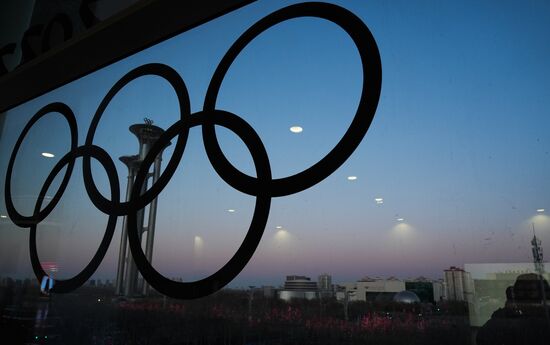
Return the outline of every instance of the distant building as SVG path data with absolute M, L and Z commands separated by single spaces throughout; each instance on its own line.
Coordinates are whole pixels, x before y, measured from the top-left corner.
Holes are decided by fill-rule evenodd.
M 434 302 L 438 302 L 442 300 L 446 299 L 446 295 L 444 286 L 444 282 L 441 278 L 440 280 L 434 281 L 432 282 L 433 294 Z
M 405 282 L 394 277 L 386 279 L 365 277 L 358 281 L 351 283 L 345 283 L 341 284 L 344 288 L 345 292 L 343 294 L 341 291 L 337 292 L 337 299 L 341 300 L 345 298 L 345 294 L 348 294 L 349 301 L 391 301 L 396 293 L 406 290 Z
M 332 279 L 331 275 L 325 273 L 318 276 L 318 287 L 320 291 L 332 291 Z
M 431 303 L 438 302 L 443 299 L 443 280 L 434 280 L 421 276 L 417 278 L 408 279 L 405 283 L 406 289 L 407 290 L 415 293 L 423 303 Z
M 334 297 L 334 288 L 332 284 L 332 279 L 331 275 L 325 273 L 318 276 L 318 285 L 319 293 L 321 297 L 326 298 Z
M 292 275 L 286 277 L 286 280 L 284 284 L 284 288 L 277 293 L 279 298 L 286 301 L 289 301 L 293 299 L 306 299 L 310 300 L 313 299 L 318 298 L 318 288 L 316 282 L 312 282 L 309 277 L 303 276 Z
M 406 281 L 405 284 L 406 290 L 414 293 L 418 297 L 420 301 L 426 303 L 430 302 L 430 303 L 435 301 L 434 296 L 434 292 L 433 283 L 429 281 Z
M 262 286 L 262 289 L 264 298 L 274 298 L 276 293 L 276 289 L 272 286 Z
M 300 291 L 305 290 L 317 291 L 318 287 L 317 288 L 317 283 L 311 281 L 310 277 L 305 276 L 291 275 L 292 276 L 287 276 L 284 285 L 284 290 L 296 290 Z
M 454 301 L 465 301 L 473 304 L 474 289 L 473 281 L 469 272 L 467 272 L 460 268 L 452 266 L 448 269 L 444 270 L 444 279 L 446 291 L 446 299 Z

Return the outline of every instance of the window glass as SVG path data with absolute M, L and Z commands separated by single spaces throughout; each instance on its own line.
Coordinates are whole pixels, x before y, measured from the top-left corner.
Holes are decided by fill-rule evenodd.
M 188 301 L 163 295 L 147 285 L 136 272 L 134 288 L 116 286 L 124 216 L 110 218 L 91 201 L 84 182 L 83 157 L 76 158 L 67 186 L 62 188 L 67 164 L 53 178 L 43 197 L 41 209 L 57 202 L 51 213 L 36 226 L 36 248 L 42 269 L 51 280 L 37 278 L 31 263 L 30 229 L 17 226 L 9 216 L 5 197 L 0 200 L 0 297 L 1 328 L 22 343 L 142 344 L 228 344 L 347 343 L 490 344 L 498 334 L 529 340 L 550 333 L 547 301 L 550 291 L 542 250 L 550 245 L 550 184 L 549 90 L 550 6 L 542 2 L 352 2 L 336 2 L 366 23 L 376 41 L 382 64 L 382 87 L 376 114 L 361 144 L 334 173 L 302 191 L 272 198 L 263 236 L 249 262 L 237 276 L 212 295 Z M 267 29 L 244 48 L 223 77 L 215 107 L 240 117 L 253 128 L 265 148 L 274 180 L 301 173 L 325 157 L 343 137 L 355 116 L 364 83 L 360 55 L 352 39 L 337 24 L 316 17 L 294 18 Z M 252 221 L 258 197 L 239 191 L 223 179 L 210 162 L 200 126 L 191 127 L 180 163 L 158 198 L 156 213 L 146 206 L 142 222 L 155 225 L 151 264 L 162 276 L 177 282 L 194 282 L 209 277 L 226 264 L 240 248 Z M 0 193 L 6 195 L 6 175 L 14 146 L 28 122 L 46 105 L 61 101 L 75 114 L 79 146 L 84 145 L 95 114 L 110 89 L 130 71 L 151 63 L 168 65 L 184 80 L 191 110 L 184 118 L 202 117 L 209 83 L 223 56 L 244 32 L 263 17 L 295 2 L 259 1 L 161 43 L 0 114 Z M 125 200 L 130 170 L 118 157 L 138 155 L 140 146 L 130 127 L 168 129 L 181 117 L 178 95 L 167 80 L 149 74 L 129 82 L 107 103 L 92 140 L 114 161 L 121 200 Z M 22 216 L 32 216 L 45 182 L 55 165 L 71 150 L 71 126 L 57 110 L 45 113 L 28 131 L 14 159 L 10 187 L 14 207 Z M 259 181 L 261 177 L 247 143 L 235 131 L 216 125 L 216 133 L 222 152 L 235 168 Z M 102 262 L 82 286 L 67 293 L 48 293 L 58 282 L 78 275 L 94 257 L 110 224 L 116 218 L 116 226 Z M 113 198 L 107 171 L 96 159 L 90 160 L 94 184 L 106 199 Z M 161 174 L 173 157 L 178 137 L 162 153 Z M 133 265 L 124 257 L 124 280 Z

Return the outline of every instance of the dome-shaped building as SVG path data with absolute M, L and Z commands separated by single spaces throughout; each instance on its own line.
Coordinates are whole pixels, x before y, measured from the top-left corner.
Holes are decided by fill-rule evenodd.
M 393 301 L 396 302 L 409 304 L 414 303 L 420 303 L 420 299 L 419 298 L 414 292 L 406 290 L 403 290 L 403 291 L 396 293 L 393 298 Z

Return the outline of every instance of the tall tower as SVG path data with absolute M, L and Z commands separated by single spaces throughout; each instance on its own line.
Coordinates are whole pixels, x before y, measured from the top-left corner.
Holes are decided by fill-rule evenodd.
M 533 228 L 533 238 L 531 242 L 532 246 L 533 262 L 534 262 L 535 270 L 538 274 L 542 276 L 545 272 L 543 260 L 543 250 L 541 244 L 541 240 L 536 237 L 535 229 L 534 224 L 532 224 Z
M 130 251 L 128 250 L 127 223 L 126 216 L 123 220 L 117 272 L 116 294 L 128 297 L 134 297 L 142 295 L 147 295 L 149 287 L 144 281 L 142 288 L 138 286 L 138 271 Z M 129 130 L 137 137 L 139 144 L 139 154 L 130 156 L 123 156 L 119 158 L 128 168 L 128 174 L 126 200 L 128 202 L 136 176 L 141 164 L 154 144 L 165 130 L 153 125 L 151 120 L 145 118 L 145 123 L 130 125 Z M 152 261 L 157 205 L 157 198 L 155 198 L 148 207 L 148 211 L 147 224 L 145 224 L 145 214 L 146 208 L 139 210 L 137 215 L 138 233 L 141 242 L 146 232 L 145 254 L 150 263 Z M 162 155 L 162 150 L 155 159 L 152 172 L 149 173 L 142 189 L 141 193 L 145 192 L 149 186 L 155 183 L 158 179 L 160 175 Z

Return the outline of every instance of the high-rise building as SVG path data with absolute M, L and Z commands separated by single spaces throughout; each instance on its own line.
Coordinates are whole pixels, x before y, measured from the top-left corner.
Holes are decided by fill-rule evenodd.
M 328 273 L 324 273 L 318 276 L 318 286 L 320 297 L 327 298 L 333 297 L 334 295 L 334 288 L 332 284 L 332 277 Z
M 446 292 L 446 297 L 448 300 L 473 302 L 474 290 L 474 286 L 473 281 L 469 272 L 467 272 L 460 268 L 452 266 L 448 269 L 444 270 L 444 280 Z
M 324 273 L 318 276 L 318 286 L 319 290 L 324 291 L 332 291 L 332 279 L 331 275 L 327 274 L 328 273 Z

